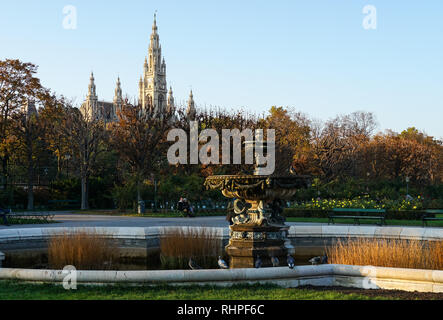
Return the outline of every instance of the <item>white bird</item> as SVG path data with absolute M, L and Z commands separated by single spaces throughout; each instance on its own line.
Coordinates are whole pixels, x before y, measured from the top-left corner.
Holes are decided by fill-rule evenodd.
M 198 269 L 203 269 L 198 265 L 197 265 L 195 261 L 192 258 L 192 256 L 189 260 L 188 264 L 191 269 L 193 270 Z
M 279 259 L 277 257 L 273 256 L 272 255 L 271 260 L 273 267 L 278 267 L 279 265 Z
M 287 256 L 287 263 L 290 269 L 293 269 L 295 266 L 295 261 L 293 257 L 289 254 Z
M 262 260 L 261 260 L 259 255 L 257 255 L 255 263 L 255 268 L 260 268 L 262 265 Z
M 227 269 L 229 268 L 227 263 L 220 257 L 222 256 L 219 256 L 218 260 L 218 264 L 221 269 Z

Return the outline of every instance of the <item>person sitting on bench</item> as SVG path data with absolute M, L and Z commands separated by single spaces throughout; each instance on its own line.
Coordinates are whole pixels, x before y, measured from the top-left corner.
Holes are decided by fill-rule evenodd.
M 3 222 L 4 225 L 9 226 L 9 225 L 6 215 L 10 213 L 11 211 L 10 209 L 6 209 L 0 208 L 0 215 L 2 216 Z
M 178 203 L 177 208 L 180 211 L 184 212 L 185 216 L 188 217 L 192 217 L 193 215 L 193 209 L 192 207 L 186 198 L 183 198 L 181 197 Z

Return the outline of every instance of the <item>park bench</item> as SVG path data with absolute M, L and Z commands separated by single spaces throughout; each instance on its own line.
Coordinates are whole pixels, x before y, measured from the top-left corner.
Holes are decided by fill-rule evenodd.
M 48 212 L 39 212 L 31 213 L 33 212 L 12 213 L 9 209 L 9 212 L 4 212 L 0 214 L 3 218 L 2 221 L 4 225 L 8 225 L 14 222 L 20 224 L 23 222 L 28 224 L 31 223 L 48 223 L 52 221 L 54 217 L 54 213 Z
M 423 215 L 422 217 L 423 227 L 427 226 L 427 222 L 430 221 L 443 221 L 443 217 L 436 217 L 435 214 L 443 214 L 443 209 L 427 209 L 429 210 L 425 210 Z
M 334 219 L 350 219 L 354 220 L 354 224 L 360 225 L 360 220 L 376 220 L 380 221 L 377 225 L 386 225 L 385 219 L 386 209 L 368 209 L 346 208 L 334 208 L 329 212 L 328 219 L 328 226 L 330 223 L 334 224 Z M 348 213 L 347 215 L 342 213 Z
M 0 209 L 0 215 L 2 224 L 8 226 L 9 224 L 7 215 L 11 213 L 11 210 L 9 209 Z

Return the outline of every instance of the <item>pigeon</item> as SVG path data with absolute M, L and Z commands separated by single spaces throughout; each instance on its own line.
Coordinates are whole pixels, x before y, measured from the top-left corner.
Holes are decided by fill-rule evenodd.
M 272 255 L 271 260 L 273 267 L 278 267 L 279 265 L 279 259 L 277 257 L 273 256 Z
M 320 264 L 321 260 L 321 257 L 319 256 L 315 257 L 314 257 L 309 260 L 309 261 L 312 265 L 316 265 Z
M 193 270 L 198 269 L 202 269 L 199 265 L 198 266 L 192 258 L 190 258 L 188 263 L 189 267 Z
M 221 269 L 227 269 L 229 268 L 227 263 L 220 257 L 222 256 L 219 256 L 218 260 L 218 264 Z
M 323 264 L 327 264 L 328 262 L 328 258 L 326 254 L 323 255 L 325 256 L 319 256 L 311 258 L 309 261 L 313 265 Z
M 262 265 L 262 260 L 261 260 L 259 255 L 257 255 L 255 263 L 255 268 L 260 268 Z
M 328 258 L 326 254 L 326 252 L 323 257 L 321 259 L 321 263 L 324 264 L 328 264 Z
M 293 269 L 295 266 L 295 261 L 293 257 L 289 254 L 287 256 L 287 263 L 290 269 Z

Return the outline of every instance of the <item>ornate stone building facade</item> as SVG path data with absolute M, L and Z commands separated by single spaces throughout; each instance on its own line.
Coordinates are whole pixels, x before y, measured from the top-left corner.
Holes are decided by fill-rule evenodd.
M 172 87 L 170 87 L 168 92 L 166 77 L 166 64 L 162 55 L 156 19 L 156 14 L 154 18 L 148 51 L 148 55 L 145 59 L 142 76 L 139 81 L 139 90 L 138 101 L 143 110 L 150 108 L 159 115 L 166 112 L 173 112 L 175 109 Z M 91 72 L 90 82 L 86 99 L 81 107 L 81 111 L 91 119 L 100 119 L 109 122 L 117 121 L 117 112 L 121 107 L 123 102 L 121 84 L 119 78 L 117 82 L 113 102 L 99 101 L 97 96 L 94 76 Z M 195 116 L 195 109 L 192 91 L 188 103 L 188 108 Z

